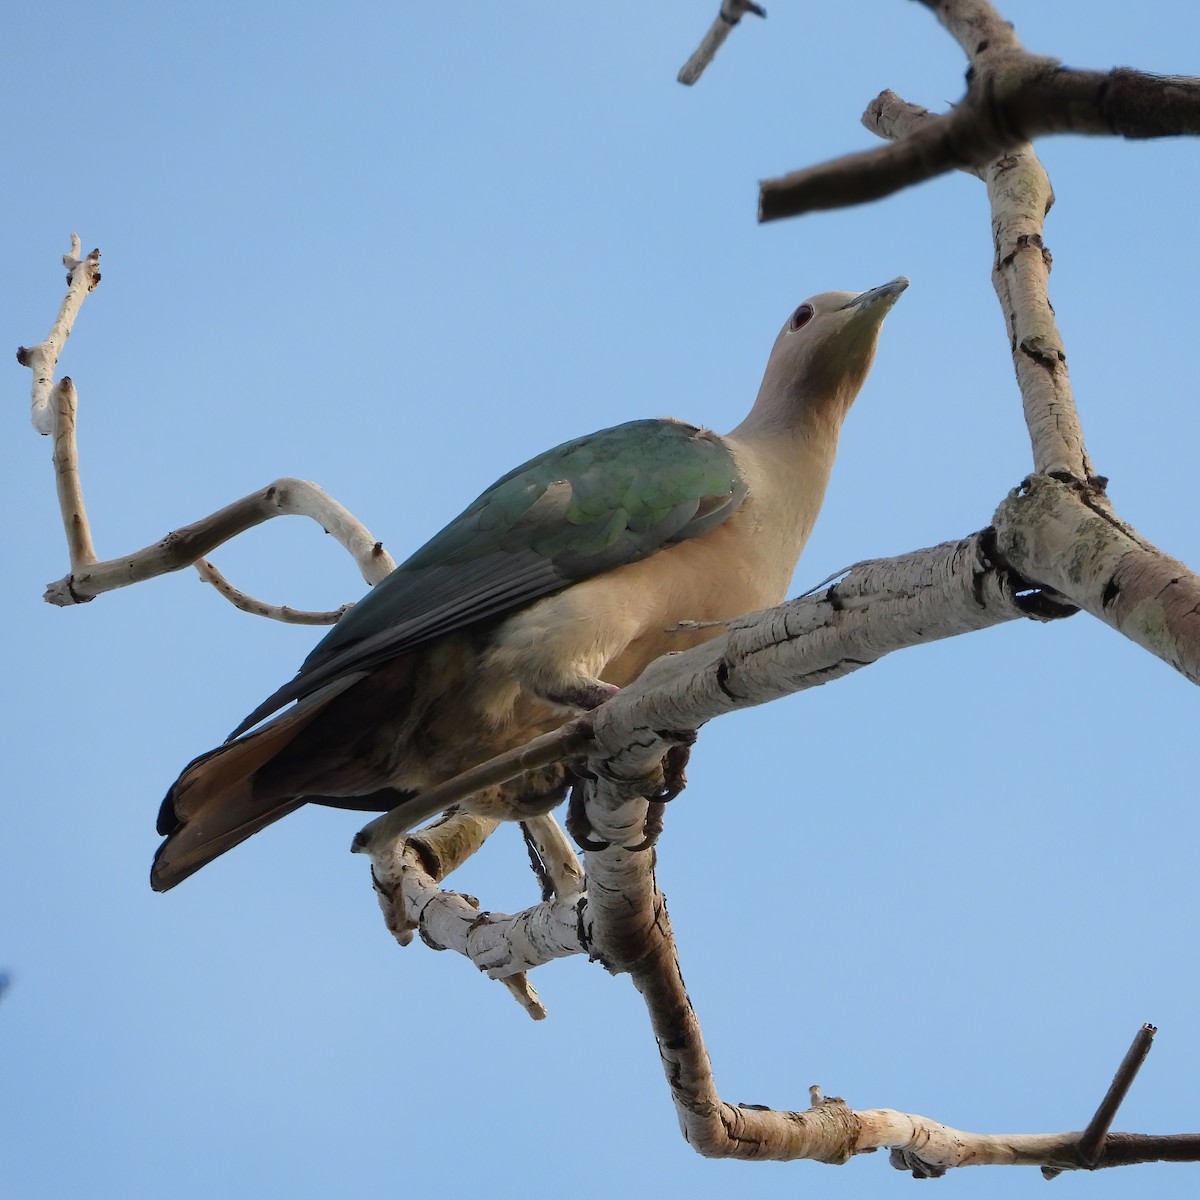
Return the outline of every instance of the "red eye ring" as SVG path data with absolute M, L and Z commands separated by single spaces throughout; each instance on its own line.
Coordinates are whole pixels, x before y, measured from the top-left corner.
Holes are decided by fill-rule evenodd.
M 806 303 L 799 306 L 794 312 L 789 320 L 788 326 L 790 331 L 796 331 L 803 327 L 814 315 L 814 308 L 809 304 Z

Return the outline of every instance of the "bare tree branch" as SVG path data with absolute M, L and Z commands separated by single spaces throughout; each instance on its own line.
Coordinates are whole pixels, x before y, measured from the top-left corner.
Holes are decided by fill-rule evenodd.
M 48 586 L 44 599 L 60 607 L 85 602 L 103 593 L 193 565 L 211 550 L 250 528 L 272 518 L 285 515 L 305 515 L 318 523 L 351 553 L 368 583 L 376 583 L 394 568 L 394 562 L 376 539 L 342 506 L 312 482 L 297 479 L 283 478 L 196 522 L 173 531 L 154 544 L 115 559 L 93 563 Z
M 875 200 L 953 169 L 976 170 L 1041 135 L 1060 133 L 1112 135 L 1139 138 L 1200 134 L 1200 78 L 1158 76 L 1120 67 L 1107 72 L 1063 68 L 1056 60 L 1029 54 L 988 0 L 922 0 L 956 39 L 971 61 L 967 95 L 945 115 L 933 117 L 918 130 L 891 146 L 852 154 L 760 184 L 759 220 L 766 221 Z
M 17 358 L 19 363 L 30 368 L 33 374 L 32 389 L 31 418 L 36 430 L 45 436 L 54 432 L 54 412 L 51 402 L 51 391 L 58 360 L 86 296 L 98 286 L 101 276 L 98 268 L 100 253 L 96 248 L 83 258 L 80 238 L 73 232 L 70 236 L 71 248 L 62 261 L 68 269 L 68 289 L 47 338 L 33 347 L 18 347 Z
M 83 499 L 78 463 L 76 430 L 77 392 L 70 377 L 65 377 L 51 389 L 50 399 L 54 441 L 53 459 L 56 487 L 72 572 L 85 570 L 97 561 L 94 545 Z
M 1093 491 L 1037 475 L 1011 494 L 996 512 L 996 543 L 999 556 L 1021 573 L 1054 590 L 1167 663 L 1194 683 L 1200 683 L 1200 577 L 1148 541 L 1111 511 L 1111 507 Z
M 733 28 L 747 12 L 762 18 L 766 17 L 766 10 L 752 0 L 722 0 L 718 14 L 696 50 L 678 72 L 677 81 L 688 86 L 695 84 L 714 57 Z
M 1051 259 L 1043 238 L 1044 218 L 1054 201 L 1050 182 L 1031 145 L 1025 144 L 1014 148 L 976 173 L 986 181 L 991 208 L 994 249 L 993 282 L 1004 316 L 1032 445 L 1035 472 L 1087 482 L 1094 479 L 1093 467 L 1084 445 L 1081 422 L 1074 402 L 1063 345 L 1047 290 Z M 875 99 L 863 115 L 863 124 L 881 137 L 915 137 L 936 118 L 887 91 Z
M 544 882 L 548 889 L 547 898 L 552 895 L 563 896 L 575 894 L 582 889 L 584 882 L 583 869 L 570 842 L 552 814 L 545 814 L 522 821 L 522 827 L 538 856 Z
M 1100 1165 L 1103 1159 L 1112 1122 L 1150 1050 L 1157 1028 L 1150 1024 L 1144 1024 L 1138 1032 L 1118 1069 L 1110 1086 L 1090 1122 L 1079 1138 L 1077 1150 L 1081 1165 L 1091 1170 Z M 1042 1167 L 1043 1176 L 1050 1179 L 1061 1173 L 1063 1168 Z
M 987 166 L 982 175 L 988 185 L 995 249 L 993 281 L 1004 314 L 1038 473 L 1002 503 L 995 517 L 998 555 L 1023 576 L 1046 585 L 1158 656 L 1194 682 L 1200 682 L 1200 578 L 1127 525 L 1113 511 L 1084 447 L 1082 428 L 1071 390 L 1065 352 L 1048 295 L 1050 257 L 1042 236 L 1043 217 L 1053 202 L 1052 189 L 1031 145 L 1023 145 Z M 915 136 L 933 118 L 886 92 L 869 107 L 863 123 L 884 136 Z M 955 35 L 969 42 L 975 30 L 960 22 Z
M 306 625 L 332 625 L 354 605 L 348 603 L 335 610 L 325 611 L 312 611 L 295 609 L 289 606 L 276 606 L 261 601 L 234 587 L 208 559 L 202 559 L 193 564 L 202 581 L 211 585 L 227 600 L 242 611 L 286 623 Z
M 18 348 L 17 360 L 33 372 L 33 423 L 40 432 L 54 435 L 54 466 L 71 567 L 70 575 L 48 586 L 43 599 L 60 607 L 84 603 L 103 593 L 192 565 L 217 546 L 265 520 L 282 515 L 304 515 L 316 521 L 354 557 L 366 582 L 375 584 L 393 570 L 396 563 L 360 521 L 312 482 L 284 478 L 189 526 L 173 531 L 155 544 L 116 559 L 98 562 L 82 494 L 75 432 L 77 393 L 69 376 L 54 386 L 53 377 L 57 361 L 85 297 L 100 282 L 98 249 L 81 260 L 79 237 L 71 235 L 72 250 L 63 260 L 69 269 L 67 293 L 48 337 L 36 346 Z M 257 602 L 226 583 L 210 565 L 208 582 L 220 582 L 217 590 L 246 610 L 284 620 L 299 620 L 297 612 Z
M 725 1102 L 719 1094 L 698 1021 L 685 987 L 665 900 L 654 882 L 654 853 L 630 851 L 624 847 L 644 822 L 648 805 L 642 797 L 655 791 L 661 777 L 654 749 L 643 742 L 627 746 L 625 769 L 645 771 L 645 778 L 622 781 L 604 777 L 613 760 L 593 761 L 598 777 L 587 785 L 588 821 L 611 845 L 585 854 L 589 886 L 586 906 L 581 909 L 582 940 L 609 971 L 628 973 L 646 1003 L 683 1135 L 692 1147 L 705 1156 L 760 1160 L 810 1159 L 839 1165 L 854 1156 L 881 1148 L 890 1148 L 892 1165 L 921 1177 L 936 1177 L 953 1168 L 971 1165 L 1036 1165 L 1063 1170 L 1121 1165 L 1135 1162 L 1200 1160 L 1200 1135 L 1158 1136 L 1113 1133 L 1096 1153 L 1094 1122 L 1088 1131 L 1045 1135 L 986 1135 L 955 1130 L 928 1118 L 887 1109 L 853 1110 L 840 1098 L 823 1099 L 815 1088 L 812 1108 L 799 1112 Z M 1132 1076 L 1128 1057 L 1098 1117 L 1111 1120 Z

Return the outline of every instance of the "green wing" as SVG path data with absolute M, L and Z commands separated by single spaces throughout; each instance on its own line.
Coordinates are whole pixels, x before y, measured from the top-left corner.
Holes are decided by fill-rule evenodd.
M 586 578 L 647 557 L 659 549 L 705 533 L 723 522 L 741 503 L 747 491 L 728 446 L 714 433 L 672 420 L 640 420 L 621 425 L 557 446 L 500 478 L 451 523 L 384 579 L 338 622 L 305 661 L 298 675 L 251 713 L 230 737 L 236 737 L 282 706 L 352 672 L 363 672 L 430 640 L 479 621 L 513 611 Z

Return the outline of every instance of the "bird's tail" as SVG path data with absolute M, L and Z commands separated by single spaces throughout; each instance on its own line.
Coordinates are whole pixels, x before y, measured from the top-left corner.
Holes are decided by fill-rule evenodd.
M 300 807 L 307 798 L 254 787 L 257 772 L 283 752 L 326 706 L 357 678 L 351 677 L 315 693 L 264 726 L 193 760 L 170 788 L 160 808 L 156 830 L 165 837 L 153 860 L 150 881 L 154 891 L 166 891 L 262 828 Z

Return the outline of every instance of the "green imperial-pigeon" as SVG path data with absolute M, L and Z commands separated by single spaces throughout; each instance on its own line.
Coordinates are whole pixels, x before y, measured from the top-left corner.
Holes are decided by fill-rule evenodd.
M 753 409 L 725 436 L 671 418 L 632 421 L 559 445 L 506 474 L 344 615 L 304 662 L 296 677 L 256 707 L 225 744 L 191 762 L 170 789 L 159 813 L 158 832 L 166 836 L 151 867 L 152 887 L 167 890 L 236 844 L 309 801 L 368 811 L 401 810 L 410 828 L 433 815 L 421 792 L 556 727 L 575 711 L 593 708 L 666 652 L 686 649 L 720 633 L 720 621 L 781 602 L 822 503 L 844 418 L 868 374 L 883 319 L 909 282 L 902 277 L 865 293 L 826 292 L 797 307 L 775 340 Z M 558 763 L 472 795 L 463 807 L 515 820 L 546 811 L 563 798 L 570 775 Z

